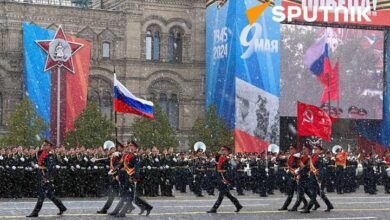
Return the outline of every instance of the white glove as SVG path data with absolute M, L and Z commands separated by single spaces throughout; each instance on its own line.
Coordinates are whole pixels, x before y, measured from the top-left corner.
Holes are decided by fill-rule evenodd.
M 84 161 L 88 162 L 88 158 L 86 157 L 82 158 L 84 159 Z
M 151 167 L 152 166 L 147 166 L 147 170 L 148 168 L 150 171 Z
M 71 166 L 71 170 L 74 171 L 75 170 L 74 166 Z
M 16 167 L 14 166 L 11 167 L 13 168 L 11 169 L 16 170 Z
M 172 159 L 174 160 L 172 161 L 177 162 L 177 159 L 175 158 Z
M 88 167 L 87 170 L 91 170 L 91 167 Z
M 169 169 L 169 166 L 167 165 L 164 167 L 167 169 Z
M 159 159 L 157 158 L 155 158 L 155 162 L 159 162 Z
M 66 157 L 63 159 L 67 162 L 68 162 L 68 158 Z
M 97 158 L 91 158 L 91 162 L 94 163 L 95 163 L 96 159 Z
M 268 174 L 269 169 L 267 168 L 265 170 Z
M 39 167 L 38 164 L 34 164 L 34 168 L 38 168 Z
M 25 169 L 27 172 L 29 168 L 27 167 L 25 167 Z
M 6 168 L 9 169 L 9 167 L 10 166 L 6 165 Z
M 3 156 L 0 155 L 0 160 L 3 160 L 4 159 Z
M 75 168 L 80 169 L 80 166 L 78 165 L 75 166 L 77 167 Z
M 184 161 L 188 161 L 187 157 L 186 159 L 185 157 Z
M 99 168 L 96 166 L 92 167 L 96 170 Z
M 58 165 L 54 166 L 57 168 L 55 169 L 60 169 L 60 166 Z
M 164 169 L 162 168 L 164 167 L 160 166 L 160 170 Z
M 20 159 L 23 163 L 25 161 L 24 157 L 21 157 Z

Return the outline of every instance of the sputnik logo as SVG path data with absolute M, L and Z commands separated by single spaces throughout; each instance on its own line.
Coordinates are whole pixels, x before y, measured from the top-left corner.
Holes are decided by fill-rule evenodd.
M 257 6 L 250 8 L 246 10 L 246 15 L 248 19 L 250 25 L 253 25 L 260 16 L 269 5 L 274 6 L 274 2 L 269 0 L 259 0 L 264 3 Z

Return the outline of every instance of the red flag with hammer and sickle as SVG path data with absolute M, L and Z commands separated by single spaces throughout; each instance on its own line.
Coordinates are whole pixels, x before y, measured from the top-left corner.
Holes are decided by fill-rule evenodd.
M 299 136 L 314 136 L 322 138 L 323 140 L 330 141 L 331 137 L 332 123 L 331 119 L 327 113 L 320 108 L 316 106 L 303 103 L 297 101 L 297 128 Z

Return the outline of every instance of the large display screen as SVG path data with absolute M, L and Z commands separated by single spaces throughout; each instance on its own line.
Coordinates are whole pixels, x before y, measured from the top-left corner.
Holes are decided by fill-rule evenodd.
M 281 24 L 281 74 L 280 85 L 281 91 L 279 112 L 281 116 L 296 116 L 297 101 L 321 106 L 332 114 L 341 118 L 364 119 L 383 119 L 383 95 L 384 73 L 383 53 L 384 47 L 384 31 L 340 28 L 321 27 L 286 24 Z

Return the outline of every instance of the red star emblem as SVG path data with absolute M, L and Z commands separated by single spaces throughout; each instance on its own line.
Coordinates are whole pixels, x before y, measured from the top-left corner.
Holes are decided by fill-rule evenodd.
M 52 40 L 40 40 L 35 42 L 48 54 L 44 71 L 47 71 L 57 66 L 59 68 L 63 67 L 72 73 L 74 73 L 74 70 L 72 56 L 80 49 L 84 46 L 83 44 L 72 42 L 67 41 L 66 37 L 63 30 L 61 26 L 57 29 L 55 36 Z

